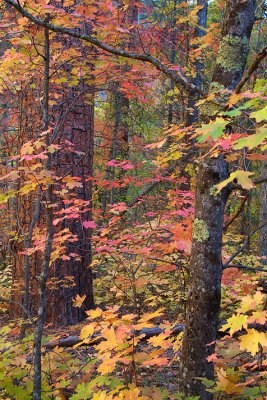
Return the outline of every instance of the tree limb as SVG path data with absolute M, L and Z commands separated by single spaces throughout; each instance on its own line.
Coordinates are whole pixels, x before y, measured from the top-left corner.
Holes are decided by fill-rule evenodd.
M 16 301 L 11 299 L 7 299 L 2 297 L 0 297 L 0 303 L 2 302 L 15 304 L 16 305 L 22 309 L 27 316 L 29 320 L 31 320 L 32 324 L 34 322 L 29 311 L 20 303 Z
M 223 266 L 223 270 L 224 269 L 228 268 L 230 264 L 239 254 L 243 252 L 248 245 L 249 243 L 249 239 L 259 230 L 264 226 L 267 224 L 267 222 L 265 222 L 254 230 L 251 234 L 247 236 L 242 246 L 231 256 L 229 258 Z
M 267 269 L 265 268 L 260 268 L 247 266 L 240 264 L 234 265 L 236 264 L 230 264 L 225 267 L 222 269 L 233 268 L 234 268 L 246 270 L 256 272 L 266 272 L 267 274 Z
M 248 198 L 248 197 L 247 193 L 243 198 L 241 203 L 237 211 L 233 215 L 228 222 L 224 225 L 223 229 L 224 233 L 228 228 L 235 220 L 240 214 L 242 211 Z
M 235 91 L 236 94 L 238 94 L 242 91 L 241 90 L 245 84 L 246 83 L 257 68 L 260 63 L 267 55 L 267 44 L 257 55 L 255 59 L 250 67 L 241 80 L 238 85 Z
M 90 43 L 95 46 L 105 51 L 114 55 L 131 59 L 138 60 L 151 64 L 157 69 L 162 72 L 169 77 L 178 85 L 182 86 L 189 94 L 193 95 L 198 94 L 204 96 L 205 94 L 204 92 L 188 81 L 186 77 L 176 71 L 172 70 L 151 55 L 149 54 L 141 54 L 127 51 L 113 47 L 104 43 L 95 37 L 85 34 L 79 33 L 75 30 L 55 25 L 37 17 L 30 13 L 17 2 L 14 0 L 4 0 L 4 2 L 14 8 L 22 15 L 35 24 L 49 29 L 54 32 L 59 33 L 83 40 Z

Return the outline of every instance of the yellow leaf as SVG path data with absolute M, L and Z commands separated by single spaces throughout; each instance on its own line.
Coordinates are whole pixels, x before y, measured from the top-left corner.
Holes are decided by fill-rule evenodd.
M 239 385 L 235 384 L 239 381 L 239 377 L 238 373 L 234 372 L 228 373 L 222 368 L 218 370 L 218 377 L 217 386 L 225 392 L 225 393 L 230 394 L 241 394 L 243 391 L 243 385 Z
M 31 154 L 35 151 L 34 150 L 32 142 L 28 142 L 26 143 L 22 146 L 20 151 L 21 155 L 24 155 Z
M 258 346 L 260 343 L 263 347 L 267 347 L 267 334 L 263 332 L 259 332 L 254 329 L 248 329 L 246 334 L 241 336 L 240 339 L 240 350 L 246 350 L 250 352 L 253 356 L 258 352 Z
M 250 317 L 248 317 L 249 321 L 250 322 L 254 323 L 254 322 L 262 324 L 266 324 L 265 323 L 267 319 L 267 311 L 254 311 Z
M 97 371 L 101 374 L 106 374 L 110 373 L 114 371 L 116 365 L 116 361 L 117 361 L 115 357 L 111 358 L 109 358 L 105 360 L 98 366 Z
M 93 310 L 86 311 L 86 315 L 87 314 L 89 318 L 94 319 L 100 317 L 102 315 L 102 311 L 99 307 Z
M 92 400 L 112 400 L 113 398 L 113 396 L 108 395 L 106 391 L 99 391 L 96 393 L 94 393 Z
M 258 291 L 252 296 L 248 295 L 242 298 L 241 304 L 238 310 L 241 313 L 246 313 L 247 311 L 254 310 L 256 306 L 263 304 L 265 297 L 264 293 Z
M 108 348 L 113 349 L 118 345 L 117 339 L 115 331 L 113 327 L 109 328 L 107 328 L 102 331 L 102 336 L 107 340 Z
M 248 317 L 245 315 L 241 314 L 238 314 L 234 315 L 226 321 L 228 322 L 223 327 L 223 331 L 228 330 L 230 327 L 230 335 L 232 335 L 236 332 L 242 330 L 242 328 L 246 328 L 247 326 L 247 321 Z
M 148 321 L 149 321 L 154 318 L 161 316 L 163 314 L 164 308 L 161 308 L 152 313 L 148 313 L 144 314 L 140 320 L 139 321 L 139 325 L 143 323 L 144 324 Z
M 244 189 L 249 190 L 253 188 L 254 186 L 252 180 L 248 177 L 254 174 L 253 172 L 246 171 L 242 170 L 238 170 L 230 174 L 230 177 L 217 185 L 216 184 L 217 192 L 219 192 L 231 182 L 234 182 L 232 181 L 237 180 L 238 184 Z
M 95 327 L 95 325 L 94 324 L 90 324 L 88 325 L 87 325 L 83 328 L 82 329 L 80 334 L 80 338 L 83 340 L 88 338 L 88 337 L 93 335 Z
M 75 299 L 73 299 L 73 306 L 76 307 L 80 308 L 82 305 L 86 297 L 86 295 L 84 295 L 81 297 L 77 294 Z

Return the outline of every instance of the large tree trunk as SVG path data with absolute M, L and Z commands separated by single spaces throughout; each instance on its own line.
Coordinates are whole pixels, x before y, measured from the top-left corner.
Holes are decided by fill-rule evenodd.
M 222 264 L 221 257 L 224 210 L 228 195 L 227 189 L 214 196 L 213 187 L 228 176 L 227 164 L 222 155 L 215 159 L 203 160 L 198 174 L 192 249 L 190 268 L 191 278 L 186 321 L 181 353 L 180 388 L 186 395 L 198 395 L 202 400 L 213 399 L 213 394 L 206 392 L 205 387 L 198 378 L 214 379 L 214 368 L 212 363 L 207 361 L 207 357 L 214 351 L 220 306 Z M 251 1 L 228 0 L 226 3 L 225 18 L 222 31 L 221 43 L 217 58 L 210 90 L 226 89 L 235 89 L 242 77 L 246 62 L 249 49 L 249 41 L 255 18 L 256 1 Z M 211 115 L 205 114 L 205 120 L 210 119 Z
M 68 228 L 77 238 L 77 242 L 68 242 L 66 255 L 71 253 L 75 253 L 79 256 L 80 260 L 56 260 L 53 270 L 53 274 L 57 279 L 59 283 L 54 288 L 50 298 L 51 303 L 48 321 L 62 325 L 75 324 L 81 321 L 86 316 L 84 311 L 94 308 L 93 286 L 93 276 L 90 266 L 92 259 L 92 251 L 91 240 L 92 230 L 84 228 L 81 221 L 66 219 L 60 228 L 64 229 Z M 94 125 L 94 117 L 93 88 L 86 85 L 82 82 L 75 88 L 69 89 L 67 106 L 71 105 L 64 122 L 64 125 L 62 134 L 63 138 L 70 140 L 75 146 L 75 150 L 85 153 L 83 157 L 79 156 L 59 154 L 56 167 L 58 174 L 64 176 L 68 171 L 70 175 L 81 178 L 82 187 L 72 189 L 76 198 L 89 202 L 89 207 L 91 210 L 92 204 L 92 180 L 86 178 L 93 176 Z M 77 294 L 81 296 L 86 295 L 86 298 L 81 308 L 73 307 L 73 299 Z M 81 220 L 92 220 L 92 212 L 90 210 L 81 216 Z M 67 285 L 62 284 L 66 276 L 73 276 L 73 284 Z M 84 91 L 87 95 L 91 93 L 92 103 L 86 105 Z

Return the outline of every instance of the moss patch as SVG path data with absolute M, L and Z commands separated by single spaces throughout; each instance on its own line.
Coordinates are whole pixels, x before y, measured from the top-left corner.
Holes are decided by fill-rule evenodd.
M 197 240 L 199 242 L 203 242 L 209 239 L 209 233 L 207 225 L 205 221 L 201 219 L 195 218 L 194 222 L 193 231 L 193 239 Z
M 231 71 L 236 71 L 242 68 L 246 59 L 249 48 L 249 43 L 247 37 L 239 37 L 231 35 L 226 35 L 223 39 L 218 53 L 217 62 L 220 66 L 226 70 Z

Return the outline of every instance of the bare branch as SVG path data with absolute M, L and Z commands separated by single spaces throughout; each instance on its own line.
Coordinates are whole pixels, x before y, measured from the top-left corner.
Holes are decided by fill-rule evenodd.
M 223 270 L 224 269 L 228 268 L 230 264 L 239 254 L 243 252 L 248 245 L 249 243 L 249 239 L 259 230 L 264 226 L 267 224 L 267 222 L 265 222 L 265 223 L 256 228 L 251 234 L 247 236 L 242 246 L 230 257 L 229 258 L 223 266 Z
M 226 224 L 224 225 L 223 229 L 224 233 L 228 228 L 235 220 L 240 214 L 242 211 L 248 198 L 248 197 L 247 193 L 243 198 L 241 203 L 238 209 Z
M 256 272 L 266 272 L 267 274 L 267 270 L 266 268 L 262 268 L 246 266 L 241 264 L 236 264 L 238 265 L 232 264 L 230 264 L 223 268 L 224 269 L 231 268 L 235 268 L 249 271 Z
M 0 303 L 2 302 L 15 304 L 16 305 L 21 308 L 28 317 L 28 318 L 32 323 L 34 322 L 29 311 L 20 303 L 16 301 L 11 299 L 7 299 L 2 297 L 0 297 Z
M 240 93 L 242 88 L 249 79 L 254 72 L 257 68 L 260 63 L 267 55 L 267 44 L 257 55 L 254 61 L 239 83 L 235 91 L 236 94 Z

